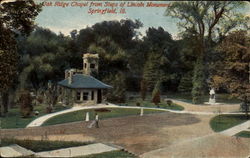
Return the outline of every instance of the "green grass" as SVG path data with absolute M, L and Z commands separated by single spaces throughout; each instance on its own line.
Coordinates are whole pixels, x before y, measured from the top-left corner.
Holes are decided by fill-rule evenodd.
M 7 129 L 12 128 L 24 128 L 32 121 L 37 118 L 46 114 L 46 105 L 36 105 L 38 106 L 34 106 L 34 111 L 39 111 L 39 115 L 37 116 L 33 116 L 26 118 L 22 118 L 20 113 L 20 109 L 18 108 L 13 108 L 9 109 L 9 111 L 6 115 L 5 117 L 1 117 L 1 128 Z M 58 105 L 56 105 L 53 111 L 54 112 L 64 110 L 68 108 Z
M 95 112 L 94 109 L 91 109 L 87 110 L 82 110 L 68 113 L 55 116 L 45 122 L 42 126 L 59 124 L 64 123 L 79 121 L 83 121 L 85 118 L 86 112 L 90 112 L 89 114 L 91 119 L 94 119 Z M 110 112 L 98 112 L 99 118 L 102 119 L 118 117 L 128 116 L 135 115 L 139 115 L 140 113 L 140 109 L 134 109 L 116 108 L 107 108 L 112 111 Z M 164 111 L 146 109 L 144 110 L 144 114 L 158 113 Z
M 182 101 L 190 103 L 192 103 L 192 97 L 191 93 L 166 93 L 168 94 L 164 94 L 169 98 L 176 99 Z M 236 98 L 232 97 L 228 94 L 216 94 L 216 102 L 223 103 L 232 104 L 241 103 L 239 102 L 241 101 Z M 207 95 L 203 96 L 202 95 L 202 100 L 203 102 L 207 102 L 209 101 L 209 97 L 210 97 L 208 93 Z
M 31 150 L 35 152 L 47 151 L 54 150 L 58 149 L 71 147 L 80 146 L 91 144 L 94 142 L 83 142 L 65 141 L 56 141 L 38 140 L 25 140 L 7 139 L 1 139 L 1 146 L 5 146 L 13 144 L 17 144 L 27 149 Z
M 95 154 L 87 156 L 79 157 L 77 158 L 137 158 L 137 157 L 126 152 L 122 151 L 110 151 L 112 152 L 107 152 L 99 154 Z
M 246 121 L 247 121 L 246 116 L 244 115 L 232 115 L 226 114 L 228 115 L 220 115 L 213 117 L 210 121 L 210 125 L 212 129 L 216 132 L 219 132 L 230 128 Z
M 129 100 L 125 103 L 119 105 L 126 106 L 138 106 L 135 104 L 140 103 L 140 106 L 145 107 L 157 108 L 157 106 L 153 103 L 152 103 L 150 98 L 149 97 L 147 98 L 144 100 L 143 100 L 140 98 L 134 98 L 130 100 Z M 165 101 L 162 100 L 160 104 L 159 102 L 159 108 L 161 108 L 173 110 L 184 110 L 184 107 L 181 106 L 176 104 L 172 104 L 171 106 L 167 105 Z
M 243 131 L 241 132 L 236 134 L 236 136 L 240 137 L 249 138 L 250 138 L 250 131 Z

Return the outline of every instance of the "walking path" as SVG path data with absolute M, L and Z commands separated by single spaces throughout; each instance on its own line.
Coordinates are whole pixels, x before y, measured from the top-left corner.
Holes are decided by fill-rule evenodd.
M 55 150 L 42 152 L 36 153 L 37 156 L 46 157 L 73 157 L 84 156 L 88 155 L 97 154 L 105 152 L 116 151 L 121 150 L 121 148 L 119 148 L 107 145 L 100 143 L 95 143 L 97 144 L 92 144 L 83 146 L 67 148 Z
M 250 120 L 247 121 L 243 123 L 228 129 L 221 132 L 220 133 L 224 135 L 231 136 L 233 136 L 238 133 L 242 131 L 248 130 L 248 129 L 250 126 Z
M 98 104 L 95 106 L 77 106 L 73 107 L 70 109 L 65 110 L 49 114 L 42 116 L 34 120 L 26 126 L 26 128 L 29 127 L 33 127 L 40 126 L 47 120 L 53 117 L 58 115 L 67 113 L 76 111 L 80 110 L 89 109 L 93 109 L 102 107 L 103 108 L 108 108 L 117 107 L 116 105 L 112 104 L 106 105 L 102 104 Z
M 108 105 L 104 104 L 98 104 L 94 106 L 76 106 L 70 109 L 65 110 L 49 114 L 42 116 L 34 120 L 25 127 L 32 127 L 41 126 L 44 122 L 53 117 L 58 115 L 76 111 L 80 110 L 89 109 L 104 108 L 127 108 L 140 109 L 142 108 L 147 109 L 158 110 L 175 113 L 183 114 L 187 114 L 204 115 L 208 115 L 227 114 L 242 114 L 240 113 L 226 112 L 222 112 L 218 113 L 218 111 L 207 111 L 209 112 L 203 111 L 190 111 L 182 110 L 184 111 L 173 110 L 161 108 L 140 107 L 132 106 L 120 106 L 113 104 L 109 103 Z M 203 107 L 201 106 L 192 104 L 180 101 L 174 100 L 172 98 L 173 103 L 175 103 L 182 106 L 186 109 L 186 107 Z
M 0 147 L 0 157 L 18 157 L 22 156 L 24 157 L 28 156 L 27 157 L 34 154 L 34 152 L 30 150 L 24 148 L 16 144 L 11 145 L 2 147 Z

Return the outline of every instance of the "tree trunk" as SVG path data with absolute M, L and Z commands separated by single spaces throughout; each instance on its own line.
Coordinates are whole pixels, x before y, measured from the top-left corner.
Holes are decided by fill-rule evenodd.
M 4 114 L 8 113 L 8 108 L 9 96 L 9 92 L 3 92 L 2 94 L 2 98 L 3 112 Z
M 0 93 L 0 117 L 2 117 L 2 93 Z

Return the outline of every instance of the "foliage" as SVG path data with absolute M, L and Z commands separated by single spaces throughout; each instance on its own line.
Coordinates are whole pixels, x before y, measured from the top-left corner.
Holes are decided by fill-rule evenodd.
M 192 81 L 193 86 L 192 91 L 192 93 L 193 103 L 197 104 L 202 103 L 202 97 L 205 93 L 206 92 L 205 90 L 206 86 L 205 85 L 206 81 L 205 80 L 204 69 L 204 65 L 202 63 L 201 59 L 198 59 L 194 69 L 194 73 Z
M 192 72 L 188 72 L 184 74 L 181 79 L 178 87 L 178 91 L 181 92 L 190 92 L 192 89 L 192 85 L 193 87 L 192 82 L 192 74 L 193 76 Z
M 20 105 L 20 110 L 22 117 L 26 118 L 27 117 L 31 116 L 31 115 L 33 111 L 32 98 L 29 91 L 25 90 L 24 89 L 21 93 L 21 95 L 19 99 Z
M 249 76 L 250 46 L 250 39 L 248 34 L 244 31 L 235 31 L 237 32 L 230 33 L 225 39 L 218 47 L 218 51 L 223 55 L 224 60 L 220 61 L 217 62 L 217 72 L 213 77 L 213 86 L 218 87 L 216 88 L 222 87 L 227 89 L 232 95 L 237 97 L 242 100 L 246 97 L 247 101 L 250 101 L 250 91 Z
M 26 140 L 8 139 L 1 139 L 1 146 L 5 146 L 15 144 L 19 145 L 27 149 L 31 150 L 35 152 L 47 151 L 59 149 L 64 148 L 80 146 L 91 144 L 93 143 L 91 142 L 83 142 L 65 141 L 56 141 L 38 140 Z
M 1 62 L 0 67 L 0 82 L 1 86 L 0 91 L 1 95 L 9 95 L 1 93 L 8 93 L 9 88 L 13 87 L 15 77 L 17 73 L 18 55 L 17 57 L 15 36 L 21 33 L 21 34 L 25 35 L 29 34 L 34 26 L 34 22 L 33 24 L 34 19 L 38 14 L 41 8 L 40 6 L 35 4 L 32 0 L 26 0 L 28 1 L 23 1 L 5 2 L 1 3 L 0 8 L 0 42 L 1 40 L 0 47 L 0 58 Z M 3 103 L 5 104 L 9 97 L 4 97 Z M 7 112 L 8 105 L 4 105 L 5 110 L 3 111 Z M 2 108 L 2 102 L 0 108 Z M 0 110 L 0 115 L 2 113 Z
M 137 103 L 140 103 L 140 106 L 143 107 L 155 108 L 155 104 L 153 103 L 152 102 L 152 98 L 150 97 L 148 97 L 144 100 L 140 99 L 142 98 L 135 97 L 134 99 L 128 101 L 124 104 L 120 104 L 120 105 L 125 106 L 137 106 Z M 184 107 L 181 106 L 173 103 L 173 105 L 172 103 L 170 107 L 166 102 L 162 102 L 158 104 L 159 107 L 164 109 L 177 110 L 184 110 Z
M 210 125 L 212 129 L 216 132 L 219 132 L 230 128 L 246 121 L 248 120 L 243 116 L 245 115 L 235 115 L 231 114 L 233 115 L 220 115 L 213 117 L 210 121 Z
M 170 34 L 162 28 L 160 27 L 157 29 L 153 28 L 149 28 L 146 32 L 146 36 L 143 39 L 145 50 L 144 56 L 146 56 L 145 61 L 143 72 L 143 77 L 147 82 L 148 87 L 149 91 L 153 90 L 154 86 L 159 78 L 162 82 L 169 83 L 165 86 L 171 87 L 171 85 L 177 85 L 179 81 L 181 71 L 180 68 L 180 57 L 177 48 L 177 43 L 175 43 Z
M 143 77 L 147 83 L 147 87 L 149 91 L 152 91 L 158 80 L 161 80 L 163 77 L 163 72 L 161 68 L 160 70 L 161 64 L 160 66 L 159 60 L 161 59 L 161 55 L 157 54 L 153 54 L 153 52 L 149 57 L 146 63 L 145 62 Z
M 170 7 L 166 10 L 166 15 L 170 16 L 179 20 L 178 26 L 183 29 L 187 32 L 191 33 L 195 36 L 194 40 L 196 43 L 197 47 L 196 51 L 200 61 L 196 61 L 196 68 L 194 69 L 193 86 L 193 91 L 192 93 L 194 102 L 199 102 L 201 94 L 200 94 L 199 90 L 205 90 L 206 86 L 203 86 L 207 83 L 202 79 L 208 74 L 210 70 L 208 69 L 206 60 L 207 60 L 209 56 L 208 53 L 212 51 L 213 47 L 213 43 L 217 42 L 222 40 L 229 31 L 238 27 L 248 27 L 247 24 L 249 17 L 244 16 L 241 12 L 234 12 L 238 9 L 244 7 L 245 2 L 227 1 L 189 1 L 187 2 L 175 2 L 171 3 Z M 199 65 L 205 65 L 203 72 L 198 69 Z M 194 72 L 198 70 L 200 72 Z
M 119 73 L 114 76 L 112 76 L 112 75 L 107 78 L 104 79 L 105 82 L 113 86 L 113 87 L 109 92 L 108 90 L 107 96 L 107 100 L 112 102 L 121 103 L 125 102 L 126 98 L 126 91 L 125 76 L 121 73 Z
M 152 93 L 152 102 L 156 105 L 157 105 L 158 108 L 158 105 L 161 101 L 160 95 L 161 93 L 161 81 L 157 81 L 157 82 Z
M 195 31 L 195 33 L 199 35 L 199 41 L 203 43 L 206 36 L 210 41 L 213 38 L 225 36 L 228 32 L 236 27 L 246 26 L 248 18 L 243 15 L 243 14 L 239 12 L 235 12 L 236 9 L 243 8 L 245 7 L 245 2 L 227 1 L 192 1 L 188 2 L 176 2 L 172 3 L 170 7 L 166 10 L 166 15 L 179 19 L 179 23 L 180 28 L 183 28 L 188 31 L 191 30 Z
M 173 101 L 171 100 L 167 100 L 166 102 L 168 106 L 171 106 L 173 103 Z
M 140 84 L 140 90 L 141 88 L 140 92 L 142 100 L 145 100 L 147 92 L 147 85 L 146 87 L 147 83 L 145 80 L 142 80 Z
M 213 83 L 212 81 L 213 86 L 219 88 L 221 87 L 226 89 L 232 95 L 238 98 L 243 101 L 242 108 L 245 112 L 248 117 L 248 113 L 250 104 L 250 86 L 249 82 L 250 82 L 249 74 L 250 64 L 249 65 L 250 57 L 250 41 L 249 34 L 245 31 L 236 31 L 229 34 L 222 42 L 218 47 L 218 51 L 223 55 L 223 60 L 216 62 L 217 70 L 213 78 Z
M 248 112 L 249 114 L 250 110 L 250 103 L 249 103 L 245 100 L 244 102 L 240 104 L 240 107 L 243 112 L 245 112 L 247 119 L 249 118 Z
M 24 118 L 22 118 L 22 116 L 20 112 L 20 108 L 11 108 L 4 118 L 1 118 L 1 128 L 5 129 L 14 128 L 25 128 L 29 123 L 35 119 L 37 119 L 37 117 L 35 116 Z M 44 104 L 39 104 L 33 107 L 33 111 L 38 111 L 39 113 L 38 117 L 42 116 L 46 114 L 46 107 L 48 107 Z M 67 109 L 68 107 L 67 108 L 61 105 L 57 104 L 57 105 L 53 107 L 53 111 L 55 112 Z

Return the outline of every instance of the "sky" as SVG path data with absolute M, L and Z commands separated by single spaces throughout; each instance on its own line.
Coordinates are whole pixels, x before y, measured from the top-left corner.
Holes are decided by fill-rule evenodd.
M 177 20 L 170 17 L 164 15 L 165 11 L 166 11 L 167 7 L 125 7 L 126 13 L 124 14 L 88 14 L 89 8 L 96 9 L 101 9 L 101 7 L 89 7 L 91 1 L 88 1 L 89 2 L 87 7 L 74 7 L 70 6 L 74 2 L 83 3 L 87 1 L 76 0 L 69 0 L 71 1 L 63 0 L 46 0 L 48 5 L 50 1 L 53 6 L 44 6 L 42 11 L 37 17 L 35 21 L 37 25 L 43 27 L 48 28 L 53 31 L 57 33 L 61 32 L 66 35 L 69 35 L 70 32 L 75 29 L 78 30 L 86 28 L 88 25 L 89 27 L 97 23 L 105 20 L 107 21 L 112 20 L 131 19 L 136 20 L 134 19 L 139 19 L 143 23 L 143 27 L 139 30 L 144 36 L 146 30 L 150 27 L 162 27 L 171 34 L 174 38 L 178 35 L 179 30 L 177 26 Z M 54 6 L 56 2 L 60 2 L 69 3 L 68 7 Z M 248 5 L 244 11 L 246 14 L 250 14 L 250 5 Z M 158 3 L 165 3 L 163 4 L 171 3 L 171 1 L 152 1 Z M 35 0 L 38 2 L 42 2 L 42 0 Z M 122 1 L 116 1 L 118 4 Z M 136 3 L 140 1 L 132 1 Z M 102 4 L 104 5 L 105 0 Z M 145 2 L 145 4 L 149 1 Z

